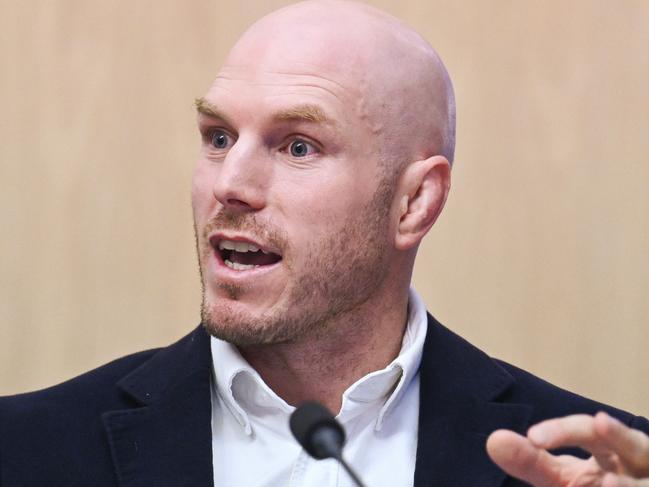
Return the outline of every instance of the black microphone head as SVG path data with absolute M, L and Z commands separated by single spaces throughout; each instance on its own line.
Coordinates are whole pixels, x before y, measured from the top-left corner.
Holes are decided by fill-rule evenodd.
M 332 457 L 338 457 L 341 453 L 345 438 L 344 430 L 340 424 L 334 417 L 330 411 L 320 404 L 315 402 L 306 402 L 299 406 L 291 415 L 289 423 L 291 431 L 298 442 L 313 458 L 320 459 Z

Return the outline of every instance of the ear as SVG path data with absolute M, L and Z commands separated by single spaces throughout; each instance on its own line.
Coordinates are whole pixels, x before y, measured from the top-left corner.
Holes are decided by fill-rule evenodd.
M 416 247 L 436 221 L 444 206 L 450 187 L 451 172 L 448 160 L 442 156 L 434 156 L 427 159 L 414 162 L 407 166 L 403 173 L 397 191 L 399 218 L 395 239 L 395 247 L 400 250 L 405 250 Z

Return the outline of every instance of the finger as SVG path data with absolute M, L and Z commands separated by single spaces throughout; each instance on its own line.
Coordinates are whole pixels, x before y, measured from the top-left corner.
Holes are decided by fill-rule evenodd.
M 496 464 L 509 474 L 537 487 L 551 487 L 559 484 L 561 462 L 543 449 L 535 447 L 528 438 L 507 430 L 498 430 L 491 434 L 487 441 L 487 450 L 489 455 Z
M 649 487 L 649 479 L 634 479 L 631 477 L 624 475 L 619 475 L 611 473 L 607 473 L 602 480 L 601 487 Z
M 628 427 L 618 420 L 601 411 L 595 417 L 594 424 L 596 433 L 602 440 L 606 444 L 607 448 L 615 452 L 626 471 L 630 474 L 637 477 L 649 477 L 649 437 L 641 431 Z
M 600 438 L 595 428 L 594 417 L 583 414 L 563 417 L 544 421 L 530 428 L 527 435 L 531 442 L 539 448 L 550 449 L 565 447 L 579 447 L 591 453 L 602 468 L 609 471 L 618 472 L 620 465 L 617 457 L 609 445 Z

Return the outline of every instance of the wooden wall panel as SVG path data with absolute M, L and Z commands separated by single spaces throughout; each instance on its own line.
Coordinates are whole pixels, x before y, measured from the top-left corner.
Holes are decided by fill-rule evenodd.
M 458 104 L 458 145 L 452 194 L 444 214 L 423 245 L 414 281 L 436 317 L 490 352 L 570 389 L 648 416 L 649 272 L 649 96 L 649 3 L 642 0 L 548 2 L 409 0 L 372 2 L 409 22 L 437 47 L 454 77 Z M 229 47 L 250 22 L 285 2 L 217 1 L 26 1 L 0 1 L 0 229 L 0 394 L 45 387 L 134 350 L 167 344 L 198 324 L 199 293 L 189 203 L 190 176 L 198 145 L 191 100 L 205 91 Z

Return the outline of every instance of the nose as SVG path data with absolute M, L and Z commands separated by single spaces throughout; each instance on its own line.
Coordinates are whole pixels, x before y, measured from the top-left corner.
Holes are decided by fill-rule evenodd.
M 257 211 L 263 208 L 266 203 L 267 184 L 269 180 L 268 164 L 261 155 L 255 153 L 255 148 L 240 139 L 231 149 L 219 165 L 213 187 L 213 194 L 217 201 L 230 211 L 239 212 Z

